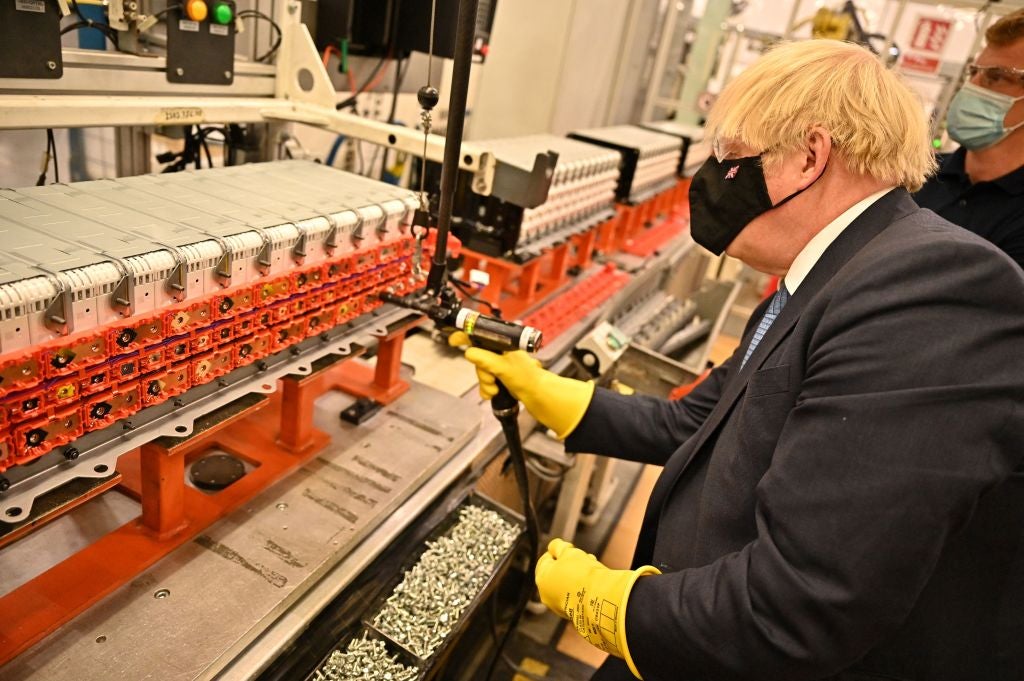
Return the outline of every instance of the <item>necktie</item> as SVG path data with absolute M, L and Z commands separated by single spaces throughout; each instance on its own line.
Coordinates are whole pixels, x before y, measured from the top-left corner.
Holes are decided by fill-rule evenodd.
M 789 298 L 789 293 L 783 282 L 768 305 L 748 346 L 740 366 L 741 370 L 782 310 Z

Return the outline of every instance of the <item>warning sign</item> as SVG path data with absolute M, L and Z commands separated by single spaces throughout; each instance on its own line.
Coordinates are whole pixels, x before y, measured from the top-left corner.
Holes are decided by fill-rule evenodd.
M 945 49 L 953 26 L 951 21 L 943 18 L 919 16 L 911 38 L 910 45 L 901 56 L 900 63 L 901 68 L 911 71 L 934 74 L 939 72 L 941 68 L 941 55 Z
M 924 17 L 919 17 L 917 25 L 910 46 L 913 51 L 929 52 L 939 56 L 943 52 L 950 32 L 952 28 L 952 22 L 944 19 Z

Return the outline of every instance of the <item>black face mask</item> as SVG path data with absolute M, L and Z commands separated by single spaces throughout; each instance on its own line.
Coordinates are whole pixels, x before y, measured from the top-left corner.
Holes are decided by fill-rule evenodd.
M 696 242 L 716 255 L 721 255 L 743 229 L 758 216 L 784 204 L 810 187 L 820 178 L 824 171 L 810 184 L 786 197 L 773 205 L 767 189 L 760 156 L 746 157 L 719 161 L 712 154 L 693 177 L 689 191 L 691 235 Z

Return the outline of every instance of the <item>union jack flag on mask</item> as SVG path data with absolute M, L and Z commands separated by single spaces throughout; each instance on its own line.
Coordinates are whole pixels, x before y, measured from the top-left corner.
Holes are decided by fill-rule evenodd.
M 725 180 L 732 179 L 737 175 L 739 169 L 739 165 L 735 165 L 729 169 L 724 177 Z

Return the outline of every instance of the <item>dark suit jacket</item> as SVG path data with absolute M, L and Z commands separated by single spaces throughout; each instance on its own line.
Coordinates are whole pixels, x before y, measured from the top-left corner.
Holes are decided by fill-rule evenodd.
M 1015 473 L 1024 455 L 1024 273 L 994 246 L 919 207 L 899 188 L 874 203 L 836 239 L 793 295 L 743 369 L 736 368 L 764 306 L 755 312 L 738 351 L 682 402 L 620 396 L 600 389 L 566 447 L 665 466 L 649 502 L 634 559 L 635 566 L 654 563 L 665 574 L 639 579 L 627 605 L 627 641 L 644 681 L 772 680 L 1020 681 L 1024 676 L 1024 477 Z M 611 658 L 595 679 L 633 679 L 621 661 Z

